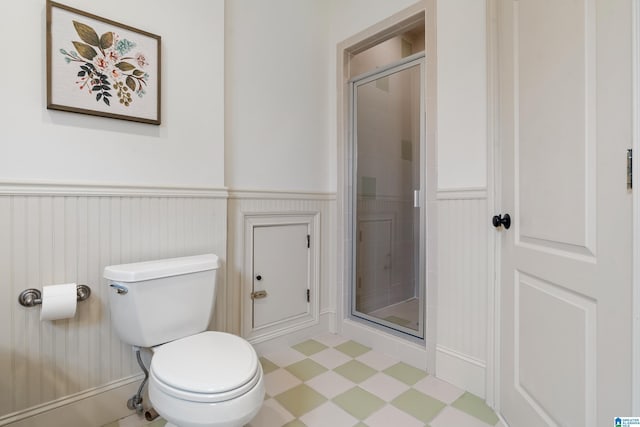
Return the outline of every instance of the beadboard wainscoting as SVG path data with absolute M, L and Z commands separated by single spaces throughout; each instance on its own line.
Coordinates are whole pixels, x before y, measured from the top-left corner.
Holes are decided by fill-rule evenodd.
M 98 426 L 129 413 L 125 404 L 137 387 L 140 375 L 131 347 L 120 342 L 111 325 L 107 299 L 109 290 L 103 277 L 103 270 L 106 265 L 215 252 L 223 263 L 218 275 L 219 295 L 216 313 L 212 328 L 225 329 L 225 279 L 227 190 L 217 190 L 47 185 L 1 184 L 0 190 L 0 365 L 0 425 L 24 426 L 41 425 L 46 416 L 46 425 L 65 425 L 63 419 L 73 420 L 71 425 Z M 40 307 L 24 308 L 18 304 L 18 294 L 24 289 L 69 282 L 84 283 L 92 288 L 91 298 L 78 304 L 75 317 L 67 320 L 39 321 Z
M 228 233 L 229 239 L 227 273 L 228 286 L 227 305 L 238 309 L 236 313 L 229 313 L 227 329 L 242 336 L 241 298 L 251 298 L 244 290 L 243 286 L 251 279 L 251 272 L 246 270 L 247 261 L 245 244 L 246 220 L 257 215 L 275 218 L 282 216 L 301 214 L 310 214 L 319 216 L 319 227 L 316 231 L 319 238 L 315 247 L 319 252 L 318 278 L 319 282 L 319 318 L 316 324 L 312 325 L 307 324 L 286 328 L 266 336 L 250 340 L 262 351 L 292 343 L 321 332 L 335 331 L 335 294 L 334 290 L 335 268 L 335 209 L 336 195 L 331 193 L 276 192 L 264 191 L 230 191 L 228 205 Z
M 487 219 L 487 189 L 470 188 L 438 192 L 438 271 L 439 277 L 437 319 L 436 372 L 438 377 L 468 390 L 477 395 L 484 397 L 486 384 L 487 345 L 488 259 L 488 236 L 490 225 Z

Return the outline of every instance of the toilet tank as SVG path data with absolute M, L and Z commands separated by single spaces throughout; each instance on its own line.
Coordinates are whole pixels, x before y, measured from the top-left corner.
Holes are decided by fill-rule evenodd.
M 215 301 L 216 271 L 219 265 L 218 257 L 213 254 L 200 255 L 109 266 L 104 269 L 104 277 L 108 279 L 111 322 L 121 340 L 131 345 L 143 347 L 151 347 L 207 330 L 213 311 Z

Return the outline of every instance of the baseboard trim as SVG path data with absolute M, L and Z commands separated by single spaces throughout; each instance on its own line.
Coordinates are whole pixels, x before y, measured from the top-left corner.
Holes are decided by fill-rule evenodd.
M 125 378 L 53 401 L 4 416 L 0 418 L 0 426 L 21 427 L 66 427 L 71 426 L 98 427 L 134 413 L 126 407 L 127 400 L 137 392 L 142 375 L 137 375 Z
M 461 353 L 443 346 L 436 346 L 436 376 L 441 379 L 470 392 L 482 398 L 486 398 L 486 366 L 483 362 Z
M 504 427 L 510 427 L 509 425 L 500 413 L 496 412 L 496 414 L 498 418 Z M 492 409 L 494 409 L 493 407 Z
M 326 312 L 319 314 L 319 321 L 312 324 L 283 330 L 276 333 L 248 340 L 254 347 L 259 355 L 262 355 L 281 350 L 302 341 L 324 334 L 331 332 L 330 327 L 333 313 Z

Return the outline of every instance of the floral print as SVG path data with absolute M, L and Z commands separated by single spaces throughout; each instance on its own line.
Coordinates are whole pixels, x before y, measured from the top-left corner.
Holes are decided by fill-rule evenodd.
M 77 21 L 72 21 L 76 31 L 82 41 L 72 41 L 75 50 L 69 51 L 59 49 L 66 63 L 75 63 L 79 64 L 78 78 L 75 82 L 79 89 L 95 96 L 96 102 L 102 102 L 108 106 L 111 105 L 114 89 L 121 105 L 128 107 L 133 101 L 132 92 L 142 98 L 146 93 L 145 89 L 150 75 L 142 69 L 149 65 L 145 55 L 139 52 L 134 55 L 130 55 L 130 51 L 137 46 L 135 42 L 122 38 L 116 32 L 106 32 L 99 37 L 93 28 Z
M 138 53 L 135 58 L 137 63 L 140 68 L 145 67 L 146 65 L 150 65 L 146 62 L 146 58 L 143 53 Z

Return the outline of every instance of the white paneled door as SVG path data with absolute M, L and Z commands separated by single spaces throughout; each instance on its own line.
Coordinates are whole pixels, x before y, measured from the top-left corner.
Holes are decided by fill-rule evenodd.
M 502 214 L 511 214 L 511 228 L 498 227 L 502 250 L 500 300 L 500 409 L 509 426 L 576 426 L 597 427 L 614 426 L 614 416 L 631 416 L 631 331 L 632 321 L 631 250 L 631 193 L 626 187 L 625 155 L 631 143 L 631 0 L 497 0 L 498 33 L 499 133 Z

